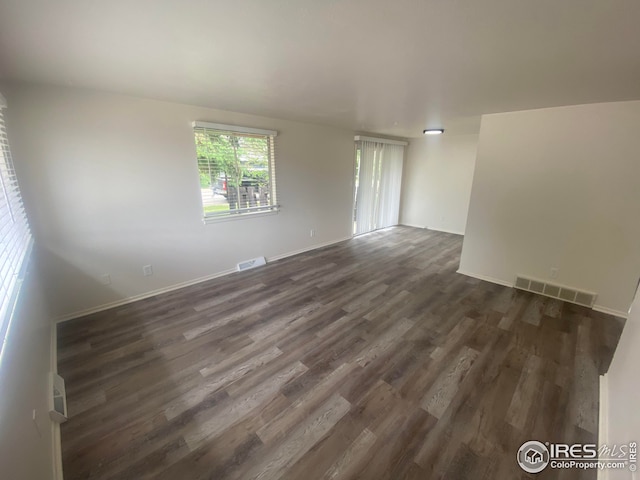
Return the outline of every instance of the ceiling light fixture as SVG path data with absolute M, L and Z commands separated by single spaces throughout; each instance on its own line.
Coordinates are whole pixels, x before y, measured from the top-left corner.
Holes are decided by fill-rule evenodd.
M 444 133 L 444 129 L 425 129 L 424 131 L 423 129 L 423 134 L 428 135 L 439 135 Z

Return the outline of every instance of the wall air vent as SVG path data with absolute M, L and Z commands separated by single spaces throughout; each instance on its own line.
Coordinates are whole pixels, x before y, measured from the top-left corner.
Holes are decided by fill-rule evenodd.
M 68 416 L 67 412 L 66 393 L 64 379 L 55 373 L 50 372 L 49 377 L 49 413 L 51 420 L 60 423 L 67 421 Z
M 526 276 L 519 275 L 516 277 L 515 288 L 539 294 L 588 307 L 592 307 L 598 294 L 591 292 L 583 291 L 573 288 L 546 282 L 538 279 L 534 279 Z
M 241 262 L 237 264 L 237 269 L 238 271 L 242 271 L 258 267 L 266 264 L 266 260 L 265 257 L 258 257 L 253 259 Z

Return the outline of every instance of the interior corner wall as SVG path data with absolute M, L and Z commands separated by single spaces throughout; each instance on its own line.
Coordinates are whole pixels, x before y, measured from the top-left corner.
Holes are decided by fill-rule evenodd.
M 48 374 L 52 367 L 51 356 L 51 321 L 36 270 L 34 260 L 30 266 L 21 290 L 0 366 L 0 385 L 2 389 L 2 397 L 0 403 L 0 461 L 2 478 L 17 480 L 31 480 L 35 479 L 50 480 L 54 478 L 54 451 L 53 424 L 48 415 Z
M 452 135 L 445 133 L 445 135 L 412 139 L 408 148 L 404 170 L 400 221 L 402 224 L 461 234 L 465 231 L 478 139 L 478 135 Z
M 353 188 L 354 143 L 352 131 L 179 104 L 70 88 L 9 85 L 2 89 L 8 101 L 7 124 L 17 173 L 34 236 L 43 254 L 40 266 L 54 316 L 66 316 L 233 270 L 238 262 L 260 256 L 271 258 L 350 238 Z M 276 155 L 278 201 L 283 207 L 278 214 L 204 224 L 192 124 L 196 120 L 277 130 Z M 144 277 L 142 266 L 153 265 L 153 275 Z M 111 285 L 103 285 L 100 281 L 102 274 L 110 274 Z
M 640 101 L 572 106 L 482 116 L 478 151 L 460 268 L 460 272 L 512 285 L 518 273 L 597 293 L 596 308 L 622 315 L 628 311 L 640 274 L 640 199 Z M 551 268 L 558 268 L 558 278 L 551 279 Z

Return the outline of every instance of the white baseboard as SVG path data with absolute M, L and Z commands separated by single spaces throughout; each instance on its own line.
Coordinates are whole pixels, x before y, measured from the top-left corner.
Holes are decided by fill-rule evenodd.
M 399 225 L 417 228 L 424 229 L 446 233 L 454 234 L 464 236 L 464 232 L 449 230 L 440 228 L 424 226 L 425 225 L 419 225 L 408 223 L 402 223 Z
M 96 313 L 120 306 L 128 304 L 161 294 L 166 293 L 193 285 L 233 273 L 237 271 L 236 269 L 229 269 L 207 276 L 183 282 L 159 289 L 154 290 L 130 297 L 100 305 L 98 306 L 64 315 L 55 319 L 55 324 L 78 318 Z
M 600 380 L 599 385 L 599 412 L 598 435 L 598 445 L 609 444 L 608 439 L 608 414 L 609 410 L 608 383 L 608 377 L 606 374 L 599 377 Z M 598 469 L 597 478 L 599 480 L 607 480 L 609 477 L 607 469 Z
M 465 275 L 482 280 L 512 288 L 514 287 L 514 284 L 503 280 L 487 276 L 466 271 L 459 269 L 457 273 Z M 592 309 L 599 312 L 609 314 L 618 317 L 627 319 L 629 313 L 621 311 L 598 305 L 594 305 Z
M 403 222 L 398 225 L 411 227 L 415 228 L 426 229 L 427 227 L 423 225 L 412 224 L 410 223 Z
M 447 233 L 464 236 L 464 232 L 449 230 L 440 228 L 432 227 L 425 227 L 429 230 L 437 231 L 445 233 Z
M 214 274 L 183 282 L 140 294 L 104 304 L 98 306 L 64 315 L 59 317 L 54 320 L 54 324 L 56 324 L 89 315 L 141 300 L 187 287 L 237 272 L 237 269 L 228 269 Z M 315 245 L 294 251 L 268 258 L 269 262 L 275 261 L 281 259 L 334 244 L 349 240 L 353 237 L 351 236 Z
M 50 336 L 51 338 L 50 343 L 51 341 L 50 349 L 51 347 L 50 358 L 50 371 L 57 374 L 57 328 L 55 322 L 51 326 L 51 331 Z
M 229 269 L 221 272 L 189 281 L 184 282 L 131 297 L 101 305 L 96 307 L 76 312 L 57 318 L 51 326 L 51 339 L 50 370 L 55 373 L 58 373 L 57 364 L 57 324 L 70 320 L 131 303 L 144 299 L 183 288 L 237 272 L 235 269 Z M 53 421 L 52 436 L 52 466 L 55 480 L 63 480 L 62 456 L 60 427 L 61 426 Z M 353 237 L 350 236 L 316 245 L 268 258 L 269 263 L 275 261 L 309 251 L 321 248 L 349 240 Z
M 628 312 L 613 309 L 599 305 L 595 305 L 591 308 L 594 310 L 603 313 L 608 314 L 625 319 L 628 318 Z
M 337 240 L 333 240 L 325 243 L 317 244 L 294 251 L 285 253 L 286 254 L 277 255 L 272 257 L 268 257 L 267 260 L 269 262 L 275 261 L 303 253 L 321 248 L 350 240 L 354 237 L 348 236 Z
M 52 447 L 52 462 L 53 476 L 54 480 L 63 480 L 62 453 L 61 443 L 60 424 L 51 421 L 52 427 L 52 437 L 51 441 Z M 57 323 L 53 323 L 51 326 L 51 334 L 50 371 L 54 373 L 58 373 L 57 362 Z
M 472 277 L 481 280 L 501 285 L 506 287 L 513 288 L 514 284 L 503 280 L 483 275 L 470 272 L 459 269 L 458 268 L 457 273 Z
M 62 456 L 61 441 L 60 428 L 60 424 L 53 422 L 52 435 L 52 443 L 53 447 L 52 451 L 53 467 L 53 476 L 54 480 L 63 480 Z

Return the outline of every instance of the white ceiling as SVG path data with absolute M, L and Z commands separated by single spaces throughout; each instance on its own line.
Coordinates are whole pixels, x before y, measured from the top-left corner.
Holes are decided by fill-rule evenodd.
M 417 137 L 425 127 L 441 127 L 460 133 L 477 132 L 480 114 L 580 103 L 640 99 L 640 0 L 119 0 L 0 0 L 0 79 L 77 86 L 275 117 L 320 123 L 397 136 Z

